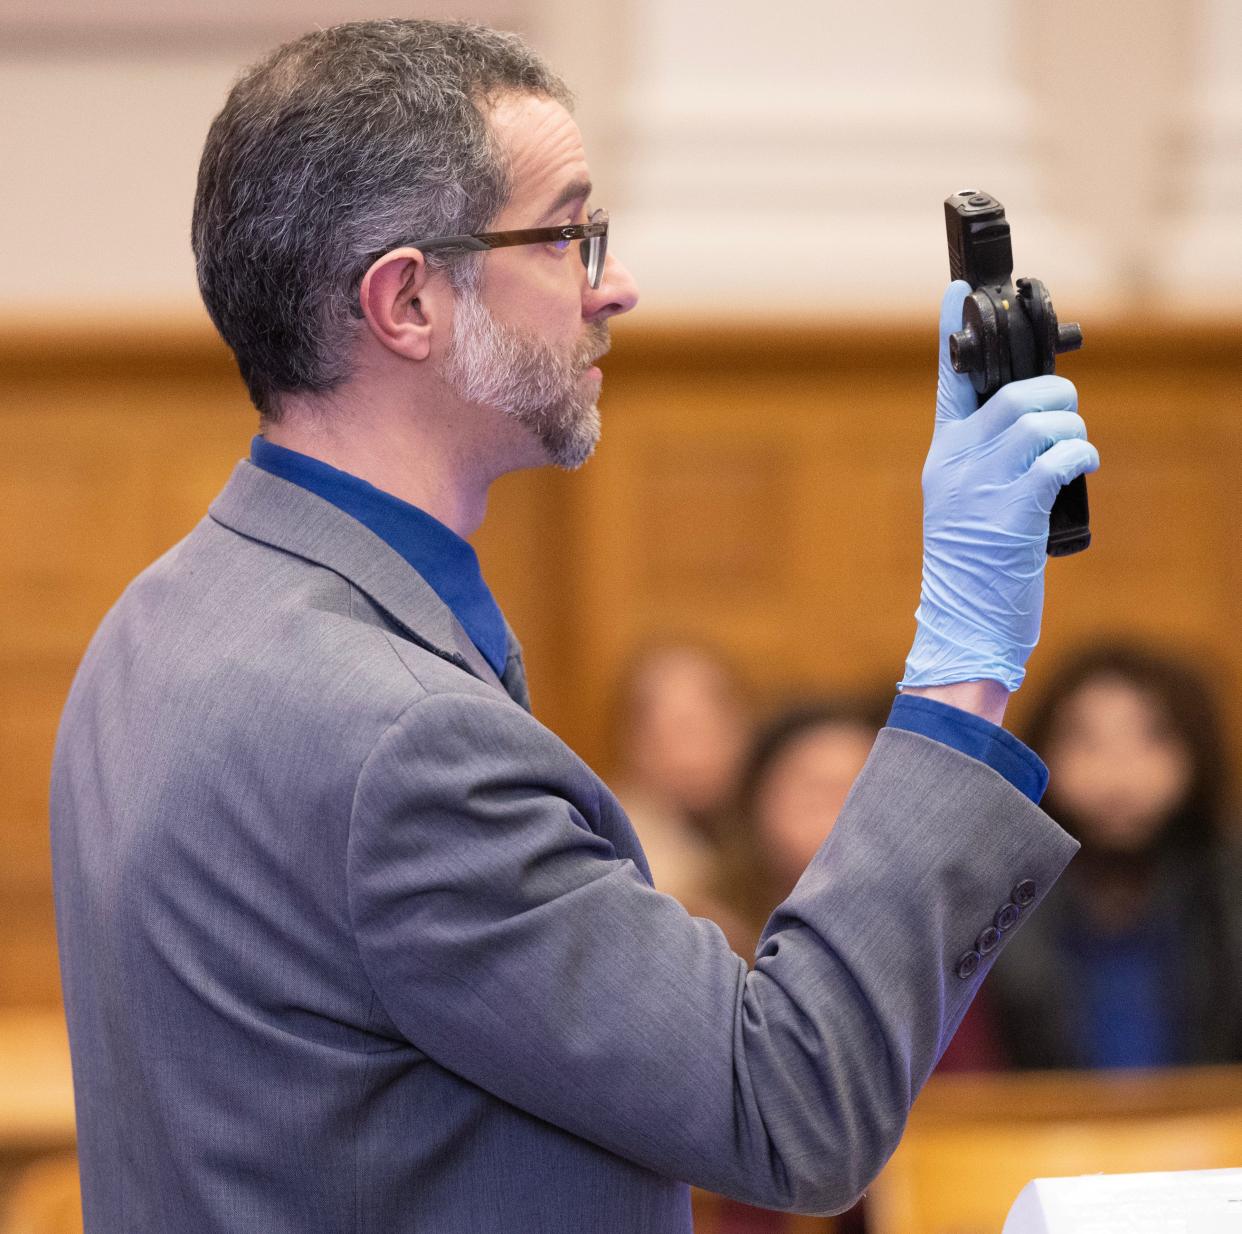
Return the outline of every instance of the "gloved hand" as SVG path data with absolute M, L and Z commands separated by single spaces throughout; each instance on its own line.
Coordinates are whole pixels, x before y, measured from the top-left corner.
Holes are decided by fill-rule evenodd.
M 924 564 L 916 634 L 900 687 L 940 685 L 972 680 L 997 680 L 1012 692 L 1021 684 L 1028 656 L 1038 640 L 1042 612 L 1049 513 L 1060 488 L 1076 476 L 1094 471 L 1100 463 L 1077 411 L 1077 393 L 1069 380 L 1053 375 L 1011 382 L 976 410 L 976 395 L 968 375 L 955 373 L 950 362 L 948 336 L 961 328 L 963 302 L 971 288 L 958 280 L 947 289 L 941 307 L 939 375 L 934 435 L 922 476 L 924 499 Z

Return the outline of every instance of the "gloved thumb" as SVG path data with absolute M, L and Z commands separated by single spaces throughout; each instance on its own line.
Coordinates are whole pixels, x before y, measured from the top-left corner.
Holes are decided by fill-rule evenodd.
M 940 317 L 939 370 L 936 406 L 936 423 L 952 420 L 960 420 L 970 415 L 977 409 L 978 399 L 969 375 L 955 372 L 950 361 L 949 336 L 962 328 L 963 305 L 971 290 L 965 281 L 957 280 L 949 284 L 942 300 Z

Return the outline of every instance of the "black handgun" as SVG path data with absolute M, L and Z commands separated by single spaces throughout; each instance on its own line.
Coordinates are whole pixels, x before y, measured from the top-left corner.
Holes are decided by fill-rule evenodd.
M 980 405 L 1010 381 L 1054 373 L 1056 354 L 1082 347 L 1082 331 L 1077 323 L 1059 324 L 1047 290 L 1040 280 L 1025 278 L 1012 282 L 1013 263 L 1010 230 L 1001 202 L 984 191 L 965 189 L 944 200 L 951 278 L 967 281 L 973 290 L 964 303 L 962 329 L 950 336 L 950 355 L 954 370 L 970 375 Z M 1047 551 L 1049 556 L 1066 556 L 1086 549 L 1091 541 L 1086 481 L 1081 475 L 1060 490 L 1051 512 Z

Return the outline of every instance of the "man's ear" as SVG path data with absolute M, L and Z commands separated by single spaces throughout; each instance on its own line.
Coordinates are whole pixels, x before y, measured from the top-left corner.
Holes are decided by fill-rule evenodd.
M 368 269 L 361 282 L 359 291 L 361 311 L 374 337 L 386 348 L 408 359 L 423 360 L 430 354 L 432 329 L 442 330 L 450 319 L 449 296 L 446 280 L 432 277 L 423 255 L 418 249 L 408 247 L 393 250 L 385 254 Z

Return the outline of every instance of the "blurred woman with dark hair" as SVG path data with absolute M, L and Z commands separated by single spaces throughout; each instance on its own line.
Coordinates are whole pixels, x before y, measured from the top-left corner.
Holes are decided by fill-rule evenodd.
M 1008 943 L 983 991 L 1013 1065 L 1044 1068 L 1140 1067 L 1242 1060 L 1242 858 L 1225 833 L 1227 776 L 1222 726 L 1210 687 L 1191 666 L 1177 659 L 1135 646 L 1108 642 L 1085 648 L 1057 673 L 1030 718 L 1025 740 L 1045 759 L 1052 778 L 1044 806 L 1083 846 L 1036 916 Z
M 787 705 L 762 725 L 742 763 L 733 818 L 725 839 L 720 893 L 746 925 L 744 937 L 732 941 L 740 953 L 751 959 L 761 931 L 773 909 L 790 893 L 799 876 L 827 837 L 885 719 L 890 700 L 887 696 L 878 699 L 845 697 L 807 699 Z

